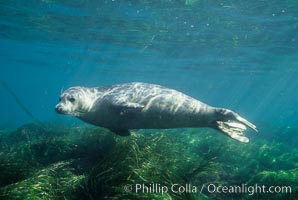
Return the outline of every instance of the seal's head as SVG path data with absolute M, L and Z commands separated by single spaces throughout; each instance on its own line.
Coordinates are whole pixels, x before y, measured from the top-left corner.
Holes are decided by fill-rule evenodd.
M 90 111 L 96 99 L 96 93 L 91 89 L 83 87 L 71 87 L 65 91 L 60 95 L 59 102 L 56 106 L 55 109 L 57 113 L 71 115 L 79 117 Z

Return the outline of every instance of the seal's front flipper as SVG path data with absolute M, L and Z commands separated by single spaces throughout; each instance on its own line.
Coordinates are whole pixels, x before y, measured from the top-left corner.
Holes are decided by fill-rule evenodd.
M 121 107 L 131 109 L 141 109 L 145 107 L 146 106 L 137 103 L 129 102 L 122 102 L 122 104 L 120 104 Z
M 109 130 L 116 134 L 122 136 L 130 136 L 130 131 L 126 129 L 111 129 Z
M 246 130 L 246 126 L 257 132 L 256 126 L 240 116 L 236 113 L 230 110 L 221 108 L 216 108 L 216 113 L 215 128 L 230 137 L 236 140 L 241 142 L 248 143 L 249 139 L 244 135 L 244 131 Z
M 113 106 L 120 108 L 127 109 L 141 109 L 145 107 L 144 105 L 134 102 L 132 102 L 128 100 L 126 100 L 122 98 L 111 98 L 110 101 L 111 102 Z
M 122 99 L 112 99 L 110 102 L 117 113 L 118 111 L 120 115 L 123 116 L 127 117 L 129 114 L 133 114 L 136 111 L 140 112 L 145 106 L 141 104 L 133 102 L 126 101 Z

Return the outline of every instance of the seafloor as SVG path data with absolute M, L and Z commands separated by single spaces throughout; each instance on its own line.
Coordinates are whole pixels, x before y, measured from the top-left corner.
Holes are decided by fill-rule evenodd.
M 146 130 L 134 131 L 132 136 L 126 137 L 117 136 L 105 129 L 83 126 L 73 126 L 65 127 L 54 125 L 27 124 L 14 131 L 1 131 L 0 138 L 0 199 L 18 199 L 22 200 L 47 199 L 51 200 L 60 199 L 78 200 L 91 199 L 182 199 L 298 199 L 298 149 L 277 141 L 268 141 L 253 138 L 249 144 L 240 143 L 230 139 L 213 130 L 205 129 Z M 291 193 L 280 192 L 272 194 L 259 192 L 252 195 L 248 193 L 224 193 L 208 192 L 206 187 L 202 191 L 177 193 L 172 191 L 162 194 L 158 192 L 131 192 L 125 191 L 127 185 L 134 187 L 136 183 L 148 185 L 157 184 L 169 187 L 174 184 L 196 186 L 200 188 L 209 184 L 226 186 L 237 185 L 251 186 L 256 184 L 268 186 L 291 186 Z

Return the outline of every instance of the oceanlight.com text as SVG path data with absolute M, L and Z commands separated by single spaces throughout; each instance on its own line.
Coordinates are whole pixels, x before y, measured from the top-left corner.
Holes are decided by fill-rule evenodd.
M 230 185 L 230 186 L 211 184 L 207 184 L 206 187 L 206 191 L 209 193 L 216 193 L 235 194 L 242 194 L 242 193 L 250 195 L 259 194 L 264 193 L 264 194 L 268 193 L 269 194 L 286 193 L 290 193 L 293 191 L 292 190 L 291 186 L 269 186 L 254 184 L 256 185 L 249 185 L 245 184 L 239 185 Z M 205 187 L 205 184 L 202 186 Z

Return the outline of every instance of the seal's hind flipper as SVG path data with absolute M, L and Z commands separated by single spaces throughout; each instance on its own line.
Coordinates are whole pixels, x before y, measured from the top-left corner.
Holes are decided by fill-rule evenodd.
M 246 129 L 246 128 L 243 124 L 236 122 L 230 122 L 216 121 L 217 125 L 217 129 L 219 130 L 228 136 L 236 140 L 244 143 L 248 143 L 249 141 L 249 140 L 243 133 Z
M 222 108 L 217 108 L 216 111 L 216 115 L 215 128 L 230 137 L 236 140 L 241 142 L 248 143 L 249 139 L 244 135 L 244 131 L 246 130 L 246 126 L 257 132 L 258 132 L 255 125 L 246 120 L 236 113 L 230 110 Z
M 116 134 L 122 136 L 130 136 L 130 134 L 131 134 L 129 130 L 125 129 L 111 129 L 109 130 Z

